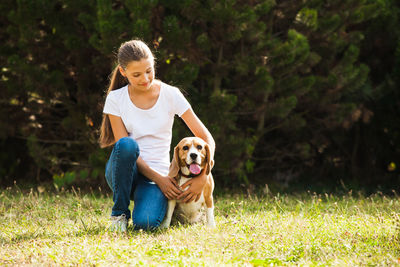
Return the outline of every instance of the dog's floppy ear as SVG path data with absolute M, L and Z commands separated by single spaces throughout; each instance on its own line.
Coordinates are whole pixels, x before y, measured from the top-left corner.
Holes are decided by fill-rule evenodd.
M 211 168 L 212 169 L 214 165 L 214 161 L 215 160 L 211 159 L 211 156 L 210 149 L 208 144 L 206 144 L 205 147 L 207 155 L 206 162 L 206 175 L 207 175 L 211 172 Z
M 178 174 L 180 168 L 179 163 L 179 146 L 177 145 L 174 149 L 174 153 L 172 161 L 169 168 L 169 172 L 168 176 L 172 178 L 175 178 Z

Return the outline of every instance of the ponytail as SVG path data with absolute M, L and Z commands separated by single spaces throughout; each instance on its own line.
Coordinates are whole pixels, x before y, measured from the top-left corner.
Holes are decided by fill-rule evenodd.
M 100 136 L 99 141 L 101 149 L 102 148 L 112 145 L 115 141 L 115 139 L 111 126 L 110 120 L 108 114 L 103 113 L 103 117 L 100 130 Z M 126 85 L 128 84 L 127 79 L 123 76 L 121 74 L 119 70 L 118 66 L 112 71 L 110 82 L 106 95 L 106 98 L 110 92 L 117 89 L 121 88 Z

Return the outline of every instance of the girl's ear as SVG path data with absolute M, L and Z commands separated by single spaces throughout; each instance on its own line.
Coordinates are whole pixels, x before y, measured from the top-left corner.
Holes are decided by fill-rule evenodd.
M 209 145 L 207 144 L 206 143 L 205 147 L 207 155 L 206 173 L 207 176 L 211 171 L 211 168 L 212 170 L 214 164 L 214 160 L 212 158 L 211 160 L 211 155 Z
M 179 146 L 177 145 L 174 149 L 174 153 L 172 161 L 170 165 L 169 172 L 168 176 L 172 178 L 178 177 L 177 176 L 180 168 L 179 165 Z
M 118 67 L 119 71 L 120 72 L 122 76 L 126 77 L 126 74 L 123 68 L 119 65 Z

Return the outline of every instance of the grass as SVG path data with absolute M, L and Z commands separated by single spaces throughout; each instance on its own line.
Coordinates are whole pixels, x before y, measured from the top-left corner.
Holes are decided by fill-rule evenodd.
M 26 192 L 13 188 L 0 191 L 0 265 L 85 265 L 206 266 L 386 266 L 400 266 L 400 200 L 398 196 L 389 197 L 381 194 L 375 194 L 368 197 L 351 193 L 339 196 L 308 193 L 296 195 L 232 195 L 216 196 L 216 229 L 208 229 L 203 225 L 185 225 L 175 226 L 167 230 L 151 232 L 137 231 L 130 230 L 127 234 L 114 234 L 107 231 L 112 203 L 111 197 L 104 194 L 85 194 L 75 191 L 54 193 L 38 192 L 34 190 Z

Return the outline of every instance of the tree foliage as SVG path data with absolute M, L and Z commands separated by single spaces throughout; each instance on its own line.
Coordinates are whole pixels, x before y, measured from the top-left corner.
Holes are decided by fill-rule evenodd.
M 98 132 L 109 74 L 115 65 L 115 53 L 121 42 L 134 38 L 141 38 L 153 47 L 157 60 L 157 76 L 165 82 L 178 86 L 186 95 L 198 115 L 211 131 L 217 144 L 215 175 L 218 183 L 222 184 L 286 182 L 305 173 L 321 177 L 343 178 L 334 175 L 341 174 L 361 180 L 369 174 L 371 182 L 384 173 L 387 164 L 398 157 L 398 105 L 399 59 L 398 4 L 393 0 L 372 1 L 368 0 L 324 1 L 320 0 L 294 1 L 263 0 L 255 1 L 226 0 L 218 1 L 127 0 L 123 1 L 99 0 L 95 1 L 6 0 L 1 3 L 0 36 L 3 41 L 0 52 L 2 67 L 1 90 L 0 181 L 6 182 L 17 178 L 28 179 L 53 179 L 59 183 L 65 176 L 69 182 L 101 181 L 109 150 L 100 149 L 97 143 Z M 173 144 L 189 133 L 182 123 L 175 123 Z M 366 165 L 375 172 L 361 172 Z

